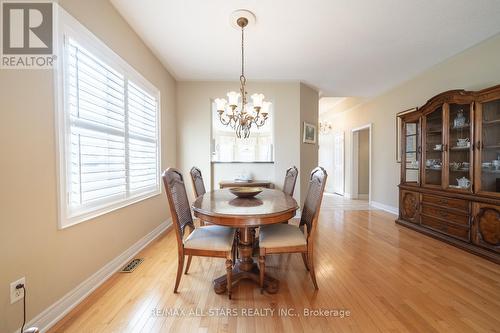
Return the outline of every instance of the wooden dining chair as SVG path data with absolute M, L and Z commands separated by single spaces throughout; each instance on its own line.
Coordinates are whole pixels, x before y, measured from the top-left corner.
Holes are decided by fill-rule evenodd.
M 202 174 L 200 169 L 194 166 L 193 166 L 190 171 L 191 179 L 195 197 L 198 197 L 206 193 L 206 189 L 205 188 L 203 179 Z M 200 220 L 200 226 L 204 226 L 205 225 L 205 221 Z
M 192 256 L 214 257 L 227 258 L 225 263 L 227 274 L 227 287 L 229 298 L 231 298 L 232 271 L 234 258 L 235 229 L 227 227 L 212 225 L 195 228 L 187 195 L 184 181 L 181 172 L 174 168 L 168 168 L 162 176 L 167 195 L 177 240 L 178 254 L 178 264 L 177 275 L 174 288 L 174 293 L 177 292 L 183 269 L 185 256 L 188 256 L 185 274 L 187 274 L 191 263 Z M 189 228 L 189 232 L 185 238 L 186 228 Z
M 327 176 L 326 170 L 321 167 L 317 167 L 311 173 L 308 190 L 304 204 L 300 221 L 299 226 L 291 224 L 274 224 L 261 227 L 259 235 L 259 260 L 261 293 L 263 293 L 264 287 L 265 263 L 265 257 L 269 254 L 292 253 L 301 253 L 304 264 L 310 275 L 316 290 L 318 289 L 314 268 L 313 251 L 314 253 L 313 239 L 315 232 Z
M 195 197 L 198 197 L 206 193 L 206 189 L 205 188 L 203 179 L 202 174 L 200 169 L 195 166 L 191 168 L 190 173 Z
M 283 192 L 291 196 L 293 196 L 297 178 L 298 176 L 298 169 L 294 166 L 286 170 L 286 173 L 283 188 Z
M 283 188 L 283 192 L 291 196 L 293 196 L 297 178 L 298 176 L 298 169 L 294 166 L 289 168 L 286 171 Z M 281 223 L 288 224 L 288 220 Z

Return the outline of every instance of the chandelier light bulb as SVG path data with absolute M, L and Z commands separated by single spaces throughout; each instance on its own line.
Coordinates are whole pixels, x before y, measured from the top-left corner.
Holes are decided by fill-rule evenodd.
M 264 101 L 262 104 L 261 113 L 264 117 L 268 115 L 269 114 L 269 110 L 271 105 L 271 102 Z
M 217 111 L 222 112 L 225 110 L 227 102 L 227 100 L 223 98 L 216 98 L 214 102 L 216 103 L 216 107 Z
M 238 104 L 239 99 L 240 95 L 241 94 L 234 91 L 230 91 L 232 92 L 227 93 L 228 100 L 228 104 L 233 107 L 236 107 Z
M 251 96 L 253 103 L 254 108 L 261 108 L 262 106 L 263 101 L 265 97 L 263 94 L 260 93 L 256 93 L 252 95 Z

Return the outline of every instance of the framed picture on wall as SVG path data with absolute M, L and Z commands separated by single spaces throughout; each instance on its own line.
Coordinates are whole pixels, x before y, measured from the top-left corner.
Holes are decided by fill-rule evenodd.
M 315 125 L 305 122 L 304 121 L 303 132 L 303 143 L 314 144 L 316 144 L 317 136 L 317 128 Z
M 403 115 L 417 110 L 417 107 L 413 107 L 415 108 L 408 109 L 397 113 L 396 116 L 396 161 L 397 163 L 401 163 L 401 138 L 402 124 L 402 120 L 401 116 L 403 116 Z

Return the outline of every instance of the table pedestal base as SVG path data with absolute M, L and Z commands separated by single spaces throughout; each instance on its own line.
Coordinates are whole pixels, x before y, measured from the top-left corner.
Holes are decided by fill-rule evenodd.
M 253 256 L 255 241 L 255 227 L 248 227 L 244 228 L 240 228 L 237 235 L 238 241 L 238 247 L 239 257 L 232 271 L 232 283 L 233 285 L 244 279 L 248 279 L 253 281 L 260 285 L 260 270 L 253 260 Z M 264 279 L 264 289 L 269 293 L 277 293 L 279 286 L 279 280 L 265 274 Z M 214 280 L 214 289 L 217 294 L 225 293 L 227 289 L 227 274 L 226 274 Z
M 260 284 L 260 271 L 256 264 L 254 263 L 250 270 L 247 271 L 240 269 L 238 262 L 233 269 L 232 274 L 232 281 L 233 285 L 237 283 L 241 280 L 246 279 L 252 280 L 258 284 Z M 273 294 L 277 292 L 279 288 L 279 280 L 276 279 L 266 274 L 265 273 L 264 280 L 264 289 L 269 293 Z M 214 290 L 217 294 L 221 294 L 227 292 L 227 273 L 226 275 L 221 276 L 213 281 L 214 286 Z

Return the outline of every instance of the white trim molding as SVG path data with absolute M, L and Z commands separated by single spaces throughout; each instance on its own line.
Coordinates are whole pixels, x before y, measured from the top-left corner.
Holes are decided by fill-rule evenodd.
M 36 316 L 26 324 L 26 327 L 37 326 L 41 332 L 46 332 L 101 285 L 126 264 L 130 260 L 154 240 L 161 234 L 172 227 L 172 221 L 170 217 L 168 220 L 162 223 L 118 256 L 109 262 L 104 266 L 57 301 Z M 19 332 L 18 328 L 15 332 Z
M 398 215 L 399 213 L 399 211 L 398 207 L 396 207 L 380 203 L 381 202 L 371 201 L 370 204 L 371 207 L 385 211 L 393 214 Z

